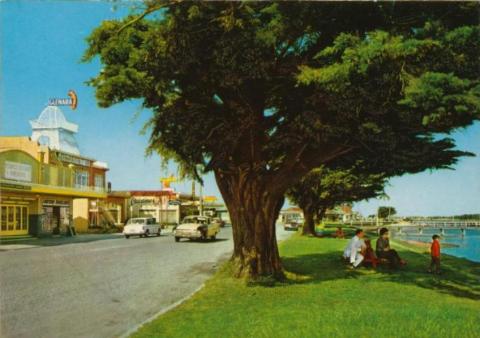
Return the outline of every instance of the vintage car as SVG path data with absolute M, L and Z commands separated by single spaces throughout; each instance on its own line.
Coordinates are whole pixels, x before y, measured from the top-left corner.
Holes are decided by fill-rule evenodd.
M 213 218 L 212 221 L 212 223 L 218 223 L 220 227 L 225 227 L 225 221 L 221 220 L 223 219 L 217 218 Z
M 142 217 L 140 218 L 133 218 L 129 219 L 123 230 L 124 237 L 128 239 L 131 236 L 149 237 L 147 236 L 152 235 L 160 236 L 161 232 L 161 226 L 157 223 L 155 218 Z
M 294 220 L 290 221 L 288 221 L 284 223 L 284 230 L 296 230 L 300 227 L 300 223 Z
M 208 239 L 215 240 L 217 235 L 220 231 L 220 224 L 216 222 L 212 222 L 210 218 L 206 216 L 188 216 L 183 219 L 180 225 L 178 225 L 174 231 L 174 237 L 176 242 L 179 242 L 181 238 L 197 239 L 206 240 Z

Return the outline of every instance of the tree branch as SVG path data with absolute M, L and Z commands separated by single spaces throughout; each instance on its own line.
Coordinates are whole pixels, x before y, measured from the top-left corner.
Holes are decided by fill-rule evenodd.
M 316 152 L 304 153 L 308 145 L 304 145 L 302 148 L 297 160 L 290 165 L 282 167 L 278 170 L 276 174 L 272 177 L 271 184 L 275 187 L 276 191 L 283 194 L 289 187 L 304 176 L 314 168 L 318 167 L 338 157 L 350 152 L 356 148 L 352 146 L 342 145 L 335 146 L 331 151 L 326 151 L 323 155 Z
M 118 29 L 117 34 L 120 34 L 123 30 L 141 20 L 146 16 L 152 13 L 165 7 L 167 7 L 173 4 L 181 2 L 183 0 L 177 0 L 173 1 L 162 1 L 158 4 L 156 5 L 152 5 L 149 7 L 141 14 L 130 21 L 126 23 L 121 27 Z

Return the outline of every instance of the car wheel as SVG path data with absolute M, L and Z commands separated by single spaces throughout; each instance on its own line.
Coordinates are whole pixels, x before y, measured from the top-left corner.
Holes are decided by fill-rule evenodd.
M 175 242 L 179 242 L 180 241 L 180 237 L 175 237 Z
M 130 236 L 129 235 L 125 235 L 125 238 L 128 239 L 129 239 Z
M 144 235 L 144 237 L 149 237 L 149 230 L 147 229 Z
M 156 235 L 157 235 L 158 238 L 161 234 L 161 229 L 159 228 Z

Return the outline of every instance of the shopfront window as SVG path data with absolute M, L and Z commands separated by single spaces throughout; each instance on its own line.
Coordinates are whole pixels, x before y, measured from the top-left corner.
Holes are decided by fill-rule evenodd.
M 2 231 L 6 231 L 7 229 L 7 207 L 5 206 L 1 206 L 1 221 L 0 219 L 1 225 L 1 229 Z
M 0 211 L 1 211 L 0 220 L 0 230 L 3 234 L 12 235 L 27 233 L 28 229 L 28 207 L 19 205 L 2 205 Z
M 21 208 L 20 206 L 16 206 L 15 209 L 15 230 L 21 230 L 22 226 L 22 215 Z
M 7 215 L 8 213 L 7 220 L 8 218 L 7 225 L 7 230 L 9 231 L 13 231 L 14 229 L 14 208 L 12 207 L 7 207 Z

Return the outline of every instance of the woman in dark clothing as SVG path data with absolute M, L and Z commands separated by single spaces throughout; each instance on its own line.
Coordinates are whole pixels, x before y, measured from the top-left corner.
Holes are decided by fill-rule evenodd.
M 390 248 L 389 239 L 389 232 L 387 228 L 381 228 L 380 231 L 380 235 L 376 243 L 376 254 L 379 259 L 387 259 L 389 262 L 391 267 L 396 268 L 401 265 L 405 265 L 407 263 L 401 259 L 396 250 Z

